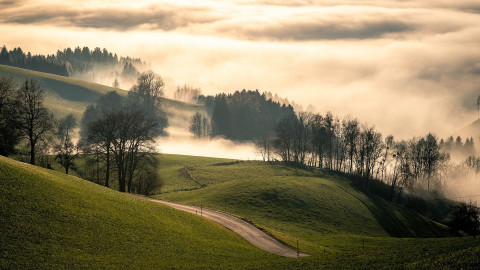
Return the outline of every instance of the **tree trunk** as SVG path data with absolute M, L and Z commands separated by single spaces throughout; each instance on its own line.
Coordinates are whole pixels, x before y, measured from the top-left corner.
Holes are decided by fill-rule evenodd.
M 109 183 L 110 167 L 110 148 L 108 145 L 106 155 L 106 170 L 105 183 L 105 187 L 109 188 Z
M 35 165 L 35 145 L 31 140 L 30 145 L 30 163 L 33 165 Z

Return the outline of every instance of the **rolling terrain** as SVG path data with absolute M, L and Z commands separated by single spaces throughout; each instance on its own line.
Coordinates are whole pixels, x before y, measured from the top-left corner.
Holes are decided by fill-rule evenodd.
M 267 269 L 366 268 L 448 269 L 453 268 L 473 268 L 480 264 L 480 238 L 459 237 L 449 228 L 412 211 L 356 189 L 344 176 L 330 172 L 309 170 L 259 162 L 240 162 L 234 160 L 163 154 L 159 156 L 161 165 L 160 171 L 166 185 L 154 192 L 154 198 L 227 212 L 256 226 L 282 243 L 295 248 L 298 240 L 300 251 L 311 255 L 300 259 L 285 258 L 260 250 L 224 227 L 191 214 L 185 213 L 133 196 L 110 190 L 81 179 L 0 157 L 0 253 L 0 268 L 214 268 L 263 268 Z M 7 66 L 0 65 L 0 76 L 10 77 L 20 84 L 27 78 L 37 80 L 47 91 L 46 104 L 58 118 L 72 112 L 79 120 L 87 105 L 94 103 L 101 95 L 114 90 L 125 97 L 127 91 L 65 77 Z M 183 127 L 195 111 L 204 111 L 206 107 L 165 99 L 164 105 L 174 126 Z M 60 166 L 54 165 L 54 169 L 61 171 Z
M 195 204 L 200 200 L 203 207 L 222 210 L 247 220 L 287 245 L 294 247 L 298 238 L 301 252 L 312 255 L 301 259 L 283 257 L 260 250 L 224 227 L 205 220 L 198 216 L 183 212 L 127 194 L 123 194 L 74 177 L 0 157 L 0 201 L 1 205 L 0 236 L 0 268 L 120 268 L 214 268 L 231 269 L 246 268 L 281 269 L 350 268 L 354 269 L 377 268 L 409 268 L 414 269 L 431 268 L 444 269 L 476 266 L 480 261 L 480 239 L 468 237 L 424 238 L 398 238 L 389 236 L 394 232 L 412 236 L 451 236 L 448 229 L 413 213 L 400 209 L 381 200 L 376 202 L 377 208 L 365 208 L 355 197 L 370 205 L 368 196 L 359 193 L 348 195 L 344 190 L 351 192 L 345 179 L 337 178 L 275 165 L 272 183 L 284 186 L 265 185 L 261 179 L 269 173 L 268 165 L 255 162 L 238 163 L 208 158 L 162 155 L 164 162 L 169 159 L 171 174 L 174 167 L 182 168 L 182 163 L 189 162 L 191 175 L 201 184 L 199 188 L 188 191 L 172 191 L 156 196 Z M 387 215 L 395 215 L 394 221 L 401 224 L 389 224 L 389 230 L 376 219 Z M 182 181 L 193 181 L 189 177 L 178 175 L 176 186 Z M 308 206 L 324 196 L 317 209 Z M 322 220 L 318 217 L 326 209 L 330 212 Z M 318 184 L 324 191 L 313 189 Z M 198 193 L 195 199 L 187 195 Z M 349 195 L 355 198 L 343 202 Z M 352 210 L 344 209 L 347 203 Z M 308 181 L 321 183 L 309 185 Z M 244 176 L 250 177 L 251 181 L 245 180 Z M 166 191 L 169 182 L 166 176 Z
M 128 91 L 85 81 L 67 77 L 46 73 L 35 71 L 4 65 L 0 65 L 0 77 L 11 78 L 19 85 L 27 79 L 32 79 L 38 82 L 40 86 L 44 88 L 46 92 L 45 105 L 59 118 L 72 112 L 77 119 L 81 119 L 84 111 L 87 106 L 96 102 L 100 96 L 112 91 L 116 91 L 120 96 L 126 96 Z M 163 107 L 170 116 L 175 116 L 188 121 L 191 115 L 197 111 L 204 111 L 205 107 L 200 105 L 196 105 L 170 99 L 164 97 L 163 102 Z
M 169 268 L 204 268 L 214 265 L 224 268 L 231 268 L 235 265 L 243 265 L 248 268 L 252 261 L 257 265 L 264 263 L 268 264 L 277 258 L 288 262 L 288 258 L 283 258 L 263 251 L 253 246 L 239 236 L 219 225 L 196 216 L 130 195 L 117 192 L 74 177 L 0 157 L 0 202 L 2 206 L 0 210 L 0 268 L 7 269 L 112 268 L 141 268 L 146 269 Z
M 365 194 L 352 186 L 350 180 L 338 174 L 328 172 L 314 171 L 280 165 L 272 165 L 260 162 L 233 162 L 225 161 L 214 164 L 193 164 L 194 160 L 182 156 L 164 155 L 164 160 L 189 161 L 189 165 L 185 167 L 177 163 L 178 174 L 174 181 L 165 178 L 164 192 L 153 197 L 170 201 L 209 208 L 235 215 L 261 228 L 281 241 L 295 247 L 298 238 L 302 252 L 313 255 L 308 261 L 314 265 L 325 265 L 325 254 L 333 255 L 330 259 L 337 262 L 329 264 L 344 268 L 347 264 L 354 268 L 368 267 L 362 263 L 373 263 L 380 268 L 392 267 L 391 262 L 401 268 L 420 268 L 429 266 L 423 263 L 428 259 L 430 263 L 442 261 L 447 254 L 456 254 L 447 247 L 452 245 L 456 251 L 467 252 L 473 256 L 473 262 L 479 262 L 480 241 L 474 239 L 453 237 L 456 233 L 446 226 L 430 220 L 406 208 L 391 203 L 372 195 Z M 182 182 L 182 176 L 185 183 L 190 183 L 194 178 L 197 186 L 189 190 L 173 189 Z M 364 246 L 368 246 L 369 252 L 359 253 L 359 249 L 363 250 Z M 171 161 L 169 165 L 172 174 L 174 165 Z M 343 261 L 347 256 L 349 261 Z M 190 172 L 185 175 L 184 170 Z

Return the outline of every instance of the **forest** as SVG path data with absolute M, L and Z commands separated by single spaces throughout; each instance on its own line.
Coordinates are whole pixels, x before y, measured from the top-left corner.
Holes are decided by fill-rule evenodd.
M 284 117 L 295 114 L 294 110 L 292 106 L 279 103 L 267 97 L 265 93 L 261 94 L 258 90 L 253 91 L 245 89 L 241 91 L 236 91 L 232 94 L 221 93 L 214 96 L 204 96 L 202 95 L 198 97 L 198 103 L 204 104 L 211 116 L 211 137 L 221 136 L 236 141 L 253 141 L 259 138 L 264 134 L 268 132 L 272 132 L 279 121 Z M 191 125 L 191 129 L 194 134 L 200 134 L 199 128 L 206 126 L 197 122 L 199 119 L 198 115 L 193 117 Z M 202 123 L 207 123 L 208 121 L 202 119 Z
M 0 64 L 12 66 L 69 77 L 73 77 L 93 81 L 98 78 L 108 76 L 126 80 L 135 79 L 141 70 L 148 69 L 148 65 L 140 59 L 128 57 L 120 57 L 104 48 L 104 49 L 97 47 L 92 50 L 88 47 L 75 47 L 74 49 L 68 48 L 62 50 L 58 50 L 56 54 L 46 55 L 33 55 L 29 52 L 25 53 L 20 47 L 9 50 L 4 45 L 0 52 Z

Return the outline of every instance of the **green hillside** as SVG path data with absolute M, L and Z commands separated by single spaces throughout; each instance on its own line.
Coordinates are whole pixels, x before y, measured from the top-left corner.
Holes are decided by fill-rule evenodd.
M 153 197 L 225 211 L 246 219 L 260 227 L 284 242 L 294 247 L 298 238 L 303 251 L 313 255 L 306 265 L 347 268 L 393 268 L 422 268 L 434 265 L 449 268 L 453 264 L 445 264 L 445 260 L 456 265 L 471 265 L 480 261 L 480 239 L 450 237 L 455 234 L 448 227 L 430 220 L 408 209 L 366 194 L 353 187 L 349 181 L 338 174 L 312 171 L 280 165 L 271 165 L 261 162 L 229 162 L 225 160 L 216 164 L 196 163 L 187 157 L 171 155 L 163 155 L 172 175 L 177 167 L 178 176 L 165 178 L 164 192 Z M 198 185 L 190 190 L 174 190 L 182 180 L 187 184 L 193 177 Z M 191 176 L 185 176 L 181 161 L 188 161 L 187 169 Z M 368 251 L 364 251 L 364 243 L 368 247 Z M 465 261 L 457 257 L 465 255 Z
M 392 238 L 373 221 L 363 221 L 361 216 L 349 215 L 351 225 L 358 222 L 358 227 L 371 223 L 373 228 L 359 233 L 340 223 L 337 232 L 323 232 L 312 225 L 325 226 L 316 219 L 317 213 L 305 218 L 297 213 L 302 202 L 309 203 L 309 192 L 304 196 L 295 190 L 287 192 L 292 186 L 281 187 L 276 200 L 266 194 L 264 205 L 253 194 L 265 193 L 267 189 L 275 190 L 268 186 L 258 191 L 259 185 L 249 182 L 251 188 L 237 184 L 237 190 L 227 189 L 232 199 L 227 201 L 227 212 L 240 213 L 243 207 L 250 219 L 281 240 L 294 246 L 297 236 L 300 241 L 300 249 L 313 256 L 298 259 L 286 258 L 267 253 L 254 247 L 229 230 L 204 219 L 126 194 L 122 194 L 74 177 L 0 157 L 0 259 L 0 269 L 96 269 L 100 268 L 123 269 L 170 269 L 175 268 L 216 269 L 340 269 L 395 269 L 399 268 L 416 269 L 429 269 L 472 268 L 480 263 L 480 238 L 466 237 L 434 238 Z M 186 162 L 191 165 L 192 175 L 200 176 L 203 167 L 207 168 L 199 181 L 206 181 L 207 187 L 196 190 L 197 192 L 232 182 L 228 179 L 249 175 L 237 171 L 253 164 L 245 163 L 234 165 L 216 164 L 214 159 L 164 155 L 163 159 L 170 169 Z M 221 208 L 222 197 L 215 199 L 204 194 L 202 201 L 204 206 Z M 288 175 L 304 174 L 288 168 L 278 168 L 278 174 L 272 178 L 288 179 Z M 324 207 L 338 210 L 339 201 L 325 201 Z M 330 212 L 331 216 L 343 223 L 345 212 Z M 213 179 L 217 170 L 227 169 L 219 181 Z M 328 177 L 323 188 L 328 190 L 327 186 L 341 180 Z M 164 195 L 190 194 L 194 191 L 172 191 Z M 303 175 L 304 179 L 299 181 L 315 180 L 316 176 Z M 255 163 L 251 170 L 266 170 Z M 433 225 L 439 234 L 444 230 L 441 226 Z M 258 182 L 263 172 L 251 177 Z M 321 196 L 334 196 L 325 191 Z M 279 204 L 285 209 L 277 213 Z M 292 213 L 297 216 L 298 221 L 292 220 Z M 180 177 L 175 180 L 177 185 L 182 181 Z M 372 236 L 364 234 L 376 234 L 384 236 Z M 235 205 L 240 201 L 244 206 Z M 258 207 L 258 215 L 253 207 Z
M 32 79 L 38 82 L 46 91 L 46 106 L 50 109 L 58 116 L 63 116 L 72 112 L 79 120 L 88 105 L 94 103 L 102 95 L 110 91 L 117 91 L 121 96 L 126 96 L 128 92 L 124 90 L 67 77 L 9 66 L 4 65 L 0 65 L 0 77 L 12 78 L 17 84 L 21 84 L 27 79 Z M 189 116 L 196 111 L 201 111 L 206 110 L 204 106 L 195 105 L 165 98 L 163 103 L 166 110 L 171 114 L 179 115 L 184 118 Z
M 436 237 L 450 235 L 450 231 L 447 227 L 431 221 L 405 208 L 397 206 L 373 196 L 369 196 L 353 188 L 349 181 L 335 174 L 312 172 L 280 165 L 270 165 L 260 162 L 246 162 L 229 165 L 217 166 L 198 166 L 191 173 L 200 183 L 207 186 L 190 191 L 172 192 L 156 196 L 169 200 L 183 202 L 189 204 L 203 204 L 216 209 L 224 209 L 226 202 L 229 211 L 238 215 L 249 218 L 253 221 L 271 228 L 307 239 L 318 238 L 333 234 L 375 236 L 416 237 Z M 165 189 L 168 190 L 168 179 Z
M 254 247 L 237 235 L 221 226 L 192 215 L 126 194 L 122 194 L 74 177 L 0 157 L 0 269 L 45 268 L 49 269 L 96 268 L 140 268 L 145 269 L 170 268 L 192 268 L 216 265 L 227 268 L 240 263 L 247 265 L 250 260 L 267 263 L 278 256 L 267 253 Z

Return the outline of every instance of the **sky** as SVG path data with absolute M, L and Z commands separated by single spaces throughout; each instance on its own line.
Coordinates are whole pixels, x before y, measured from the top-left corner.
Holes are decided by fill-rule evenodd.
M 430 131 L 444 137 L 454 133 L 477 118 L 477 97 L 480 93 L 480 1 L 466 0 L 451 1 L 433 0 L 416 1 L 372 0 L 353 1 L 331 0 L 229 0 L 191 1 L 179 0 L 157 1 L 96 1 L 0 0 L 0 44 L 10 49 L 19 46 L 27 52 L 47 54 L 66 47 L 84 46 L 105 48 L 118 54 L 141 58 L 152 64 L 152 69 L 172 84 L 188 84 L 201 88 L 205 95 L 247 89 L 272 92 L 301 104 L 306 108 L 311 104 L 319 114 L 330 111 L 340 116 L 352 115 L 388 134 L 401 138 L 423 135 Z

